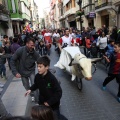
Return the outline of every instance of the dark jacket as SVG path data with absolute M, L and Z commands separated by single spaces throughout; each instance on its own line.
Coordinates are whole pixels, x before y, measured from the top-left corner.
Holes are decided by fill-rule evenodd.
M 7 56 L 5 55 L 1 55 L 0 53 L 0 65 L 2 65 L 6 63 L 6 60 Z
M 14 55 L 15 51 L 21 46 L 17 43 L 13 43 L 10 47 L 12 55 L 13 53 Z
M 16 52 L 14 54 L 11 59 L 11 69 L 13 74 L 16 75 L 18 73 L 22 74 L 20 75 L 24 77 L 29 77 L 31 73 L 33 73 L 35 70 L 35 63 L 39 57 L 39 53 L 34 50 L 34 51 L 30 53 L 27 48 L 28 47 L 24 46 L 19 48 L 18 48 Z M 17 67 L 18 64 L 18 69 Z M 17 66 L 16 64 L 17 62 Z
M 48 54 L 47 53 L 47 49 L 46 45 L 42 44 L 44 45 L 38 45 L 39 52 L 41 56 L 44 55 Z
M 6 54 L 11 54 L 11 50 L 9 45 L 9 47 L 5 46 L 4 49 Z
M 47 102 L 52 108 L 54 110 L 59 108 L 60 101 L 62 94 L 62 90 L 57 80 L 54 75 L 50 72 L 48 71 L 46 75 L 44 76 L 43 76 L 39 74 L 40 73 L 36 74 L 34 83 L 30 88 L 31 91 L 36 91 L 34 90 L 39 89 L 40 92 L 39 97 L 39 104 L 44 104 L 44 102 Z
M 0 65 L 2 65 L 6 63 L 6 58 L 10 58 L 12 56 L 9 54 L 4 54 L 0 53 Z

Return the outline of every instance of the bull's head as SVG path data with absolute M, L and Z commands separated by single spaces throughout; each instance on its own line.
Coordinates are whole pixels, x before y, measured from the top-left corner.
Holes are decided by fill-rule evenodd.
M 91 80 L 92 78 L 91 69 L 92 63 L 91 65 L 91 60 L 87 58 L 85 58 L 87 57 L 82 54 L 76 54 L 74 58 L 74 61 L 80 65 L 82 74 L 83 74 L 86 80 Z
M 91 71 L 92 63 L 95 63 L 101 60 L 101 58 L 97 58 L 96 60 L 96 58 L 92 59 L 88 59 L 85 55 L 81 54 L 76 54 L 73 60 L 72 60 L 70 64 L 72 65 L 79 64 L 81 69 L 81 71 L 84 76 L 86 80 L 91 80 L 92 79 L 92 75 Z

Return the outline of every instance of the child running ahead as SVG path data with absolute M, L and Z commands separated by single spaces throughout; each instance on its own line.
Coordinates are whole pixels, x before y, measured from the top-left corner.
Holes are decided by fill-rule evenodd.
M 62 90 L 57 80 L 53 74 L 49 71 L 50 59 L 46 56 L 42 56 L 44 57 L 40 57 L 37 61 L 38 74 L 36 74 L 35 78 L 34 83 L 30 88 L 30 90 L 28 90 L 25 94 L 26 97 L 28 95 L 32 92 L 30 91 L 35 91 L 35 90 L 39 89 L 39 105 L 40 105 L 44 104 L 42 105 L 50 106 L 53 110 L 58 120 L 60 115 L 59 110 L 60 100 L 62 96 Z
M 103 90 L 107 89 L 106 88 L 106 85 L 115 78 L 116 78 L 116 80 L 119 85 L 117 97 L 119 103 L 120 101 L 120 43 L 115 43 L 114 48 L 115 53 L 111 54 L 109 58 L 105 56 L 104 56 L 107 62 L 111 63 L 110 64 L 108 75 L 108 77 L 104 80 L 103 85 Z

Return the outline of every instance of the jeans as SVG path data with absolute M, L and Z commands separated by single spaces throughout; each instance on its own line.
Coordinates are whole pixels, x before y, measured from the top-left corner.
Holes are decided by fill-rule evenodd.
M 11 57 L 10 57 L 8 58 L 7 58 L 9 69 L 11 69 L 10 63 L 11 59 Z
M 5 64 L 1 64 L 0 67 L 0 75 L 4 74 L 2 75 L 5 76 L 6 76 L 6 69 Z
M 118 92 L 117 96 L 120 97 L 120 74 L 108 74 L 108 77 L 104 80 L 103 85 L 104 86 L 105 86 L 111 81 L 115 78 L 116 78 L 116 80 L 119 85 Z
M 28 77 L 22 77 L 24 76 L 21 77 L 23 85 L 27 91 L 28 90 L 30 89 L 30 85 L 31 87 L 34 83 L 35 73 L 30 73 L 32 74 Z M 38 95 L 37 91 L 35 91 L 31 93 L 31 97 L 35 96 L 33 97 L 35 97 L 35 101 L 38 102 Z

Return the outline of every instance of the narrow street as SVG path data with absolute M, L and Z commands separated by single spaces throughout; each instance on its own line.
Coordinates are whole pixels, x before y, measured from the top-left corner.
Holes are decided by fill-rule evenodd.
M 56 76 L 61 82 L 61 86 L 63 91 L 63 95 L 61 101 L 61 107 L 60 105 L 61 114 L 65 116 L 69 120 L 112 120 L 119 120 L 120 116 L 120 103 L 117 102 L 116 97 L 118 86 L 115 80 L 108 84 L 107 89 L 106 91 L 101 90 L 102 84 L 102 83 L 107 75 L 107 73 L 104 66 L 103 65 L 99 63 L 97 66 L 97 71 L 93 76 L 93 80 L 91 81 L 87 81 L 83 79 L 83 89 L 82 91 L 78 90 L 76 83 L 70 80 L 71 76 L 67 73 L 57 68 L 54 69 L 56 69 Z M 54 51 L 54 47 L 52 47 L 51 52 L 50 58 L 51 60 L 51 68 L 54 68 L 53 66 L 58 60 L 58 54 Z M 26 111 L 26 115 L 29 115 L 30 110 L 31 106 L 32 105 L 30 100 L 29 100 Z

